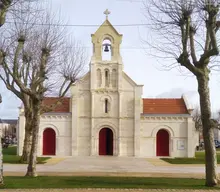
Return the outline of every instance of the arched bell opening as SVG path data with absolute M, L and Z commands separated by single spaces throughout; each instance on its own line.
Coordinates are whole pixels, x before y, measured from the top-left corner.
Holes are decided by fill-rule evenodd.
M 110 61 L 112 58 L 112 50 L 111 41 L 109 39 L 105 39 L 102 44 L 102 60 L 105 61 Z

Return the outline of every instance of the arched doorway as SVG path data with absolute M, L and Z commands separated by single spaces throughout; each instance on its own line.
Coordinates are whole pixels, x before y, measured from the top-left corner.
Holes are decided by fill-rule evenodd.
M 51 128 L 48 128 L 44 130 L 43 135 L 43 155 L 55 155 L 56 151 L 56 135 L 55 131 Z
M 108 128 L 104 128 L 100 130 L 99 135 L 99 155 L 113 155 L 113 133 L 111 129 Z
M 169 134 L 166 130 L 162 129 L 163 130 L 159 130 L 157 133 L 156 140 L 156 155 L 159 156 L 169 156 Z

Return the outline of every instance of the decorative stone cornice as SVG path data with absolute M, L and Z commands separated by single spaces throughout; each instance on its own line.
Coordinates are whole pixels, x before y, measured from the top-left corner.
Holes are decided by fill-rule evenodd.
M 93 119 L 91 118 L 96 119 L 134 119 L 134 117 L 119 117 L 105 116 L 99 116 L 95 117 L 87 116 L 79 116 L 79 118 L 86 118 Z
M 79 116 L 79 118 L 83 118 L 96 119 L 119 119 L 117 117 L 103 116 L 92 117 L 90 116 Z
M 107 93 L 105 94 L 111 93 L 115 93 L 119 91 L 116 89 L 108 88 L 110 89 L 106 88 L 98 88 L 100 89 L 96 89 L 93 91 L 99 94 L 104 94 Z
M 71 119 L 72 117 L 72 115 L 70 114 L 44 114 L 40 116 L 42 117 L 40 118 L 45 119 L 55 119 L 53 120 L 57 119 L 55 120 L 62 119 Z
M 117 66 L 115 65 L 123 65 L 117 61 L 119 60 L 114 60 L 116 61 L 97 61 L 92 64 L 93 65 L 95 65 L 101 68 L 105 68 L 106 66 L 114 68 Z
M 183 121 L 184 119 L 184 121 L 188 119 L 188 117 L 180 116 L 141 116 L 141 120 L 151 120 L 155 121 L 153 120 L 158 121 L 181 121 L 179 120 Z

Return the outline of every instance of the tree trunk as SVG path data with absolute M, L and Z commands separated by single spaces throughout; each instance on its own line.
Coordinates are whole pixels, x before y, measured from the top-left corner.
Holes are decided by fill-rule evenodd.
M 20 162 L 24 163 L 28 163 L 29 161 L 30 154 L 31 150 L 32 142 L 32 115 L 30 111 L 26 111 L 25 114 L 25 137 L 24 142 L 22 155 L 20 161 Z
M 4 185 L 3 176 L 3 160 L 2 145 L 2 137 L 0 137 L 0 186 Z M 0 94 L 0 104 L 2 102 L 2 98 Z
M 2 145 L 2 139 L 0 136 L 0 186 L 3 186 L 4 185 L 3 176 L 3 160 Z
M 204 74 L 197 76 L 198 86 L 198 90 L 200 97 L 201 116 L 202 120 L 203 130 L 204 145 L 205 149 L 205 160 L 206 180 L 206 186 L 212 187 L 218 184 L 219 180 L 217 170 L 217 162 L 216 151 L 214 141 L 214 134 L 211 121 L 211 106 L 210 101 L 209 84 L 208 86 L 209 80 L 209 74 L 208 69 L 204 69 Z
M 35 177 L 37 177 L 36 166 L 37 160 L 37 156 L 38 138 L 39 131 L 40 115 L 40 104 L 41 104 L 39 100 L 34 99 L 33 102 L 33 116 L 32 127 L 33 131 L 32 138 L 32 144 L 31 148 L 30 157 L 28 164 L 26 176 Z

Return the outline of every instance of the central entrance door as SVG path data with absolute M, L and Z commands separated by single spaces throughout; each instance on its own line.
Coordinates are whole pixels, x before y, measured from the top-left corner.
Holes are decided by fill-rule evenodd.
M 156 147 L 157 149 L 156 154 L 157 152 L 157 156 L 169 156 L 169 133 L 165 130 L 163 129 L 158 131 L 156 141 L 157 147 Z
M 113 133 L 111 129 L 108 128 L 104 128 L 100 130 L 99 135 L 99 155 L 113 155 Z

